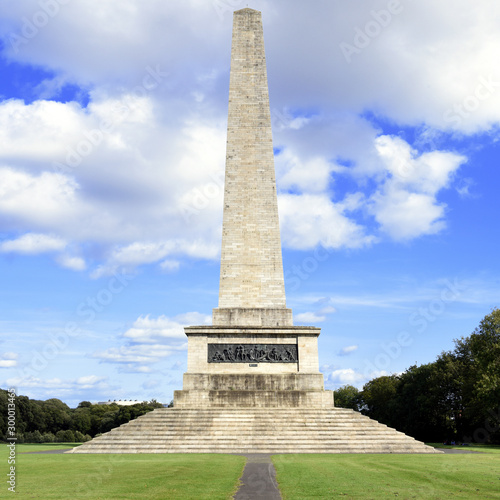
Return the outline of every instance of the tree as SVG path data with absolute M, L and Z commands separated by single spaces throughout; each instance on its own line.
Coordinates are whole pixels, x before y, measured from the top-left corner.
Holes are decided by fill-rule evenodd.
M 483 442 L 500 442 L 500 309 L 494 309 L 491 313 L 485 316 L 472 334 L 468 337 L 455 340 L 454 354 L 459 371 L 461 387 L 462 409 L 461 417 L 462 423 L 461 428 L 464 440 L 473 440 Z
M 56 437 L 56 441 L 59 442 L 75 442 L 75 434 L 70 430 L 61 431 L 63 430 L 57 432 Z
M 454 413 L 448 402 L 449 385 L 447 379 L 447 374 L 439 363 L 435 362 L 424 365 L 411 367 L 399 376 L 399 382 L 395 396 L 396 402 L 395 415 L 398 421 L 398 429 L 419 440 L 436 442 L 446 439 L 451 439 L 455 437 Z
M 49 432 L 48 433 L 44 433 L 42 437 L 43 437 L 43 442 L 46 443 L 51 443 L 55 442 L 55 437 L 53 433 Z
M 74 431 L 78 431 L 84 434 L 86 434 L 91 431 L 92 426 L 91 417 L 91 407 L 84 406 L 83 407 L 81 403 L 76 410 L 74 410 L 71 416 L 70 428 Z
M 389 426 L 399 428 L 399 422 L 395 414 L 397 406 L 396 399 L 396 394 L 399 383 L 399 378 L 394 374 L 389 376 L 382 376 L 374 379 L 365 384 L 361 393 L 362 401 L 362 412 L 372 418 Z
M 74 432 L 75 442 L 86 442 L 85 435 L 78 431 Z
M 349 408 L 358 411 L 360 410 L 361 394 L 359 390 L 355 387 L 351 385 L 344 385 L 334 391 L 334 404 L 336 407 Z
M 0 441 L 6 438 L 5 434 L 7 430 L 7 426 L 8 404 L 8 394 L 6 390 L 0 389 L 0 415 L 2 416 L 0 419 Z

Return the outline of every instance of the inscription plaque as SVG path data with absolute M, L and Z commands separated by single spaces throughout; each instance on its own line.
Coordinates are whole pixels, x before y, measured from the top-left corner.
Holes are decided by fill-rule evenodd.
M 259 363 L 296 363 L 298 358 L 297 349 L 297 344 L 208 344 L 208 363 L 246 363 L 250 362 Z

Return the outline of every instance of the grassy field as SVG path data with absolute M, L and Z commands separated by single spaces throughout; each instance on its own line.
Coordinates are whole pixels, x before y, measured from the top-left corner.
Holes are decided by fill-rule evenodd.
M 22 452 L 59 448 L 65 445 L 19 445 L 17 449 L 16 466 L 16 499 L 62 499 L 79 498 L 108 500 L 115 499 L 173 499 L 186 500 L 215 499 L 219 500 L 230 499 L 235 492 L 244 466 L 245 457 L 226 455 L 159 454 L 120 455 L 22 454 Z M 3 477 L 7 470 L 7 447 L 3 444 L 0 454 L 0 470 Z M 8 498 L 7 482 L 2 480 L 0 498 Z
M 17 445 L 16 469 L 17 477 L 16 498 L 25 499 L 140 499 L 199 500 L 230 499 L 236 490 L 245 461 L 244 457 L 228 455 L 159 454 L 119 455 L 22 454 L 26 452 L 68 448 L 72 446 L 63 444 Z M 272 457 L 277 471 L 277 477 L 284 500 L 332 499 L 340 497 L 348 499 L 385 499 L 389 498 L 408 499 L 500 499 L 500 447 L 469 446 L 469 450 L 477 449 L 486 453 L 443 455 L 277 455 Z M 0 445 L 0 471 L 3 475 L 7 470 L 7 446 Z M 7 481 L 1 485 L 0 498 L 8 498 Z
M 358 499 L 386 499 L 390 498 L 405 499 L 500 499 L 500 455 L 493 453 L 477 453 L 479 454 L 429 455 L 277 455 L 272 458 L 277 472 L 277 478 L 284 500 L 331 499 L 335 498 Z

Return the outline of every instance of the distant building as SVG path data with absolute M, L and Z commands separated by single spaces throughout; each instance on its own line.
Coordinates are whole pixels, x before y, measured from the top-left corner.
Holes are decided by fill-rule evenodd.
M 106 402 L 99 402 L 96 404 L 101 405 L 105 405 L 116 404 L 120 406 L 127 406 L 144 403 L 147 403 L 147 401 L 131 400 L 109 400 Z

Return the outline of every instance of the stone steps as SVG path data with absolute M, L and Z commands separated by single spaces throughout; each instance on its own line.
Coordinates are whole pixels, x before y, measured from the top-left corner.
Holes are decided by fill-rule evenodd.
M 162 408 L 142 416 L 72 450 L 71 453 L 438 453 L 435 449 L 352 410 L 336 408 L 326 409 L 276 409 L 236 408 L 231 410 L 214 408 L 194 409 Z

